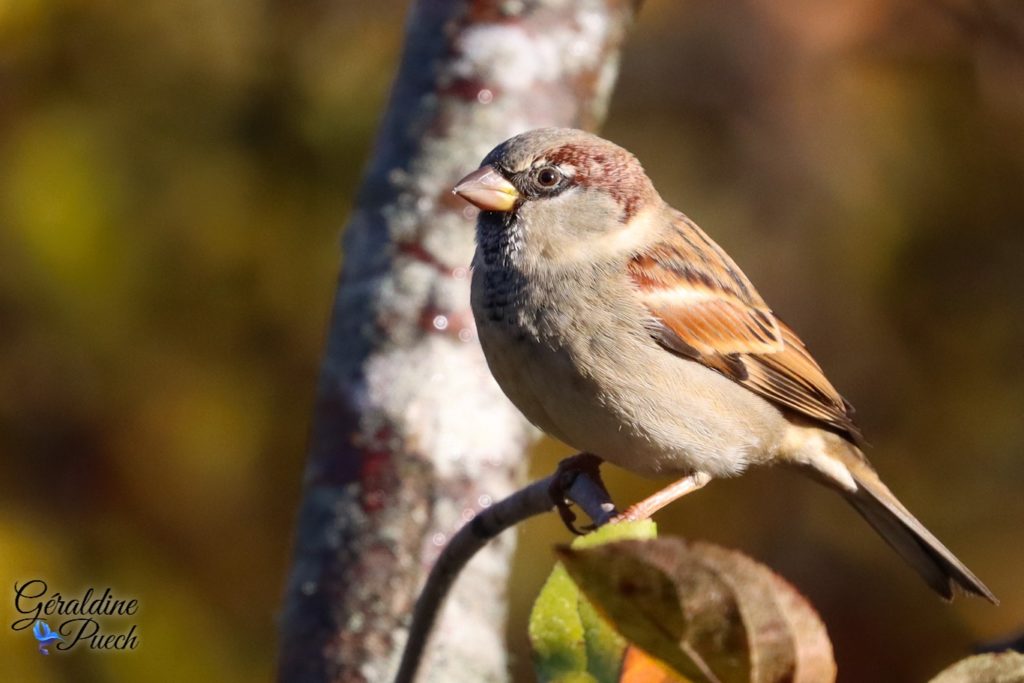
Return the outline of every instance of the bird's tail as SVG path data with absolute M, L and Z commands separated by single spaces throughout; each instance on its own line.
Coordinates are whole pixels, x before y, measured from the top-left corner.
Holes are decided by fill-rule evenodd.
M 841 491 L 851 504 L 901 557 L 920 574 L 930 587 L 947 600 L 952 599 L 955 586 L 968 593 L 983 597 L 994 604 L 998 604 L 996 597 L 970 570 L 908 511 L 883 482 L 857 447 L 837 437 L 828 443 L 823 456 L 832 461 L 826 464 L 811 462 L 820 478 Z M 842 476 L 842 469 L 849 473 L 849 478 Z

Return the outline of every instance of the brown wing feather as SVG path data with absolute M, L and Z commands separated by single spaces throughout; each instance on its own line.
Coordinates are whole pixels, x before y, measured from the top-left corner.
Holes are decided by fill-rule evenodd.
M 635 256 L 630 264 L 629 272 L 652 316 L 650 333 L 667 349 L 702 363 L 777 404 L 820 423 L 859 443 L 862 437 L 852 418 L 853 410 L 829 382 L 802 342 L 792 330 L 777 319 L 736 264 L 690 220 L 679 214 L 668 239 Z

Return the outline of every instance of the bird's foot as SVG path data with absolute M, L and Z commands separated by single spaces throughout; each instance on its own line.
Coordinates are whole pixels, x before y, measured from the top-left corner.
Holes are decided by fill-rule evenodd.
M 601 479 L 599 470 L 602 460 L 595 455 L 588 453 L 580 453 L 561 460 L 553 477 L 549 492 L 550 497 L 567 529 L 578 536 L 596 528 L 593 524 L 585 526 L 582 530 L 574 526 L 577 516 L 571 509 L 571 503 L 566 496 L 567 491 L 571 488 L 576 478 L 582 474 L 589 475 L 604 491 L 604 485 Z

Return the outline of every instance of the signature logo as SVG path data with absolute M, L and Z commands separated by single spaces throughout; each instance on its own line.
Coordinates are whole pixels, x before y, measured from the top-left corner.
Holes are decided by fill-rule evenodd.
M 39 643 L 38 648 L 43 655 L 50 655 L 46 648 L 48 644 L 54 641 L 64 641 L 61 637 L 51 629 L 45 621 L 37 620 L 33 628 L 33 633 L 36 639 Z
M 13 631 L 31 630 L 41 654 L 50 655 L 49 645 L 56 651 L 65 652 L 80 646 L 92 650 L 122 651 L 135 649 L 139 642 L 136 624 L 131 623 L 138 610 L 138 600 L 134 598 L 126 599 L 116 595 L 109 586 L 101 591 L 92 588 L 70 595 L 51 590 L 46 580 L 32 579 L 14 586 L 14 609 L 22 616 L 10 624 Z

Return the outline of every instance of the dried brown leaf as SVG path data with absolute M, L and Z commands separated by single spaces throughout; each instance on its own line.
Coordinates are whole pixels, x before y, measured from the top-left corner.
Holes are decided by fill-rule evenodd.
M 771 683 L 791 680 L 797 683 L 826 683 L 835 679 L 835 666 L 825 628 L 810 606 L 791 585 L 761 565 L 739 553 L 703 543 L 691 544 L 675 537 L 644 541 L 625 541 L 585 550 L 559 549 L 564 565 L 581 589 L 626 638 L 689 679 L 704 681 Z
M 951 666 L 932 679 L 930 683 L 1019 683 L 1024 680 L 1024 654 L 1016 652 L 982 654 L 964 659 Z

